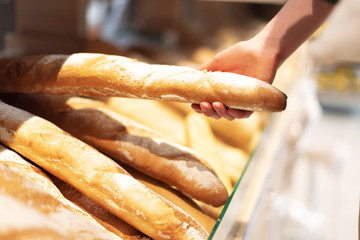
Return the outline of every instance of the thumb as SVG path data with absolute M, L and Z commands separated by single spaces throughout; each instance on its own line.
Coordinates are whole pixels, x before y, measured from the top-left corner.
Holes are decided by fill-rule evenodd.
M 216 57 L 215 57 L 211 59 L 210 59 L 196 68 L 199 70 L 216 71 L 220 70 L 219 69 L 217 66 L 217 62 L 218 62 Z

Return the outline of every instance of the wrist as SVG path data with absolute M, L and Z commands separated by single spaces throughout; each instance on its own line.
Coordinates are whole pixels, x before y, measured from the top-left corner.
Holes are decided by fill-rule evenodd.
M 254 41 L 261 45 L 261 48 L 265 50 L 270 54 L 274 56 L 274 60 L 277 68 L 302 44 L 308 39 L 311 35 L 324 21 L 333 9 L 333 5 L 328 3 L 323 0 L 288 0 L 287 2 L 275 17 L 254 37 Z
M 286 54 L 281 50 L 283 50 L 280 45 L 280 39 L 279 39 L 272 37 L 267 36 L 261 32 L 260 33 L 253 37 L 251 40 L 254 44 L 258 46 L 259 52 L 259 54 L 261 57 L 272 65 L 274 69 L 278 69 L 282 63 L 286 58 Z

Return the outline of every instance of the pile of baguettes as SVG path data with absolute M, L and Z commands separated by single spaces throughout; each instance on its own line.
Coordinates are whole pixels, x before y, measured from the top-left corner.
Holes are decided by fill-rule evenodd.
M 264 124 L 264 114 L 256 113 L 248 120 L 234 122 L 210 120 L 192 112 L 189 106 L 182 103 L 121 98 L 125 97 L 169 100 L 188 103 L 217 100 L 236 108 L 261 111 L 282 111 L 286 105 L 286 95 L 273 87 L 258 80 L 233 74 L 204 72 L 184 67 L 146 64 L 129 58 L 97 54 L 76 54 L 68 56 L 51 55 L 0 60 L 0 239 L 207 239 L 221 210 L 240 175 L 249 155 L 258 139 Z

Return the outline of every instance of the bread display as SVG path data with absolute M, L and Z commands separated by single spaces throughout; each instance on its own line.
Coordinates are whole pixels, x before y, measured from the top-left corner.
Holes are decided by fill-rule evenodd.
M 79 53 L 70 55 L 49 55 L 22 57 L 10 59 L 0 59 L 0 142 L 7 146 L 6 152 L 13 156 L 20 154 L 27 158 L 21 162 L 2 161 L 0 148 L 0 164 L 22 178 L 40 187 L 47 193 L 46 198 L 55 199 L 78 218 L 95 226 L 89 239 L 95 238 L 100 232 L 108 239 L 207 239 L 220 215 L 224 205 L 241 175 L 249 156 L 259 141 L 264 125 L 263 113 L 281 111 L 286 108 L 286 96 L 273 86 L 253 78 L 230 73 L 199 71 L 192 68 L 169 65 L 148 64 L 129 57 L 100 54 Z M 193 113 L 190 104 L 203 102 L 222 101 L 227 107 L 256 111 L 249 120 L 232 121 L 215 120 Z M 53 239 L 74 239 L 73 236 L 59 232 L 57 228 L 49 229 L 45 223 L 43 228 L 38 227 L 25 232 L 24 236 L 42 235 Z M 82 225 L 78 229 L 73 225 L 73 231 L 81 231 Z M 25 215 L 31 210 L 24 210 Z M 75 223 L 70 219 L 69 224 Z
M 220 206 L 226 203 L 228 195 L 224 186 L 225 181 L 220 181 L 213 169 L 215 167 L 210 165 L 195 152 L 189 148 L 173 143 L 162 138 L 153 131 L 125 117 L 121 116 L 110 109 L 103 103 L 93 100 L 77 97 L 42 95 L 30 95 L 18 94 L 16 95 L 8 95 L 1 97 L 4 101 L 33 113 L 54 123 L 74 136 L 95 147 L 115 159 L 133 167 L 144 173 L 175 187 L 185 194 L 193 198 L 214 206 Z M 231 192 L 230 180 L 228 178 L 228 191 Z
M 52 55 L 35 57 L 0 60 L 0 83 L 4 86 L 0 90 L 0 142 L 32 161 L 23 165 L 3 163 L 17 174 L 39 185 L 76 215 L 94 224 L 104 234 L 109 235 L 108 239 L 207 239 L 226 202 L 245 166 L 247 159 L 259 140 L 264 123 L 260 113 L 254 113 L 252 119 L 240 123 L 217 121 L 193 113 L 190 106 L 193 101 L 152 97 L 148 100 L 135 98 L 149 98 L 153 91 L 141 95 L 119 95 L 127 98 L 118 98 L 118 90 L 125 86 L 115 82 L 115 75 L 106 74 L 100 63 L 89 64 L 90 59 L 96 62 L 102 57 L 110 69 L 121 61 L 137 63 L 148 68 L 178 67 L 146 64 L 110 55 L 76 54 L 69 56 L 70 62 L 61 62 L 64 56 Z M 89 76 L 84 77 L 85 71 L 78 70 L 73 57 L 79 57 L 90 65 L 86 72 Z M 130 79 L 129 72 L 124 75 L 124 79 L 131 82 L 139 90 L 138 82 Z M 192 70 L 196 77 L 221 73 L 209 73 Z M 148 76 L 153 83 L 152 77 L 157 76 L 157 70 Z M 186 71 L 173 74 L 173 76 L 190 74 Z M 31 163 L 36 164 L 46 171 L 46 175 Z M 37 180 L 40 175 L 45 179 L 42 183 Z M 260 111 L 275 111 L 268 109 L 261 109 L 255 108 Z M 113 59 L 114 66 L 106 61 Z M 141 76 L 146 71 L 138 70 Z M 151 101 L 155 99 L 172 101 Z M 72 65 L 76 69 L 71 72 Z
M 7 104 L 0 102 L 0 141 L 7 146 L 15 150 L 58 178 L 70 184 L 103 207 L 150 237 L 154 239 L 206 239 L 208 235 L 206 231 L 195 219 L 172 203 L 154 192 L 136 180 L 128 173 L 111 159 L 102 154 L 93 148 L 68 134 L 50 122 Z
M 149 64 L 125 57 L 112 55 L 83 53 L 68 55 L 51 55 L 33 56 L 10 59 L 0 59 L 0 83 L 2 92 L 28 92 L 62 94 L 71 94 L 93 96 L 111 96 L 153 99 L 193 103 L 199 103 L 204 101 L 211 102 L 219 101 L 232 108 L 255 111 L 283 111 L 286 107 L 286 95 L 271 85 L 260 80 L 237 74 L 222 72 L 209 72 L 196 70 L 192 68 L 178 66 Z

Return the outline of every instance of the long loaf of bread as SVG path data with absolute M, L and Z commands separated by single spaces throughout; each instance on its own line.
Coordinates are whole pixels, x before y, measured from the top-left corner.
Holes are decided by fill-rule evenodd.
M 107 234 L 99 225 L 75 213 L 55 197 L 46 191 L 37 184 L 22 176 L 5 165 L 0 165 L 0 223 L 0 239 L 6 240 L 27 239 L 43 239 L 66 240 L 76 239 L 91 240 L 121 240 L 121 238 Z
M 216 219 L 214 219 L 208 215 L 193 201 L 189 198 L 184 195 L 180 192 L 164 183 L 148 176 L 136 170 L 126 166 L 123 167 L 136 179 L 151 189 L 155 192 L 169 200 L 181 208 L 195 218 L 208 232 L 210 234 L 216 222 Z
M 77 97 L 31 94 L 7 94 L 0 96 L 0 98 L 11 105 L 16 106 L 48 120 L 56 124 L 65 131 L 95 147 L 113 158 L 129 165 L 142 172 L 168 184 L 175 187 L 185 194 L 200 201 L 216 206 L 222 206 L 227 200 L 228 194 L 224 186 L 210 166 L 204 161 L 193 151 L 189 148 L 183 146 L 163 139 L 153 131 L 125 117 L 119 115 L 101 102 L 85 98 Z
M 188 145 L 197 152 L 201 154 L 207 160 L 209 164 L 216 172 L 219 177 L 226 187 L 229 194 L 232 192 L 233 188 L 231 184 L 231 180 L 229 176 L 225 170 L 225 164 L 222 160 L 219 153 L 217 152 L 218 150 L 216 147 L 215 137 L 206 118 L 203 116 L 194 112 L 195 113 L 188 114 L 186 118 L 187 133 L 188 139 Z
M 134 120 L 139 123 L 150 128 L 156 132 L 161 134 L 173 142 L 178 143 L 182 145 L 186 145 L 186 135 L 184 118 L 177 110 L 165 105 L 171 102 L 159 101 L 156 100 L 152 101 L 145 99 L 124 98 L 118 97 L 109 97 L 107 98 L 103 98 L 100 100 L 119 114 Z M 189 106 L 190 110 L 192 108 Z
M 48 176 L 40 169 L 24 159 L 15 152 L 7 148 L 0 144 L 0 166 L 6 166 L 20 176 L 25 178 L 39 186 L 49 194 L 48 199 L 54 198 L 61 202 L 66 208 L 75 213 L 81 217 L 90 222 L 88 225 L 99 228 L 105 233 L 109 233 L 109 238 L 113 239 L 134 240 L 148 240 L 150 239 L 137 230 L 109 212 L 77 190 L 70 185 L 60 180 L 52 175 Z M 36 199 L 29 198 L 28 200 L 32 201 Z M 36 197 L 37 202 L 40 197 Z M 115 234 L 121 238 L 116 237 L 114 234 Z M 54 179 L 50 179 L 51 176 Z M 60 182 L 62 184 L 56 184 Z
M 70 94 L 94 96 L 111 96 L 153 99 L 193 103 L 199 103 L 203 101 L 212 102 L 219 101 L 232 108 L 256 111 L 283 111 L 286 107 L 286 95 L 271 85 L 257 79 L 232 73 L 199 71 L 188 67 L 149 64 L 125 57 L 111 55 L 84 53 L 69 55 L 55 55 L 35 56 L 0 60 L 0 91 L 17 92 L 36 92 L 60 94 Z
M 75 188 L 69 184 L 50 174 L 52 181 L 65 197 L 78 206 L 94 217 L 98 222 L 104 226 L 107 230 L 112 232 L 124 240 L 150 240 L 150 238 L 146 236 L 138 230 L 125 222 L 95 202 Z
M 206 239 L 209 233 L 194 219 L 169 201 L 160 196 L 136 180 L 122 168 L 111 159 L 102 154 L 95 149 L 68 134 L 50 122 L 7 104 L 0 102 L 0 141 L 37 164 L 44 169 L 62 180 L 67 182 L 111 212 L 150 237 L 154 239 Z

